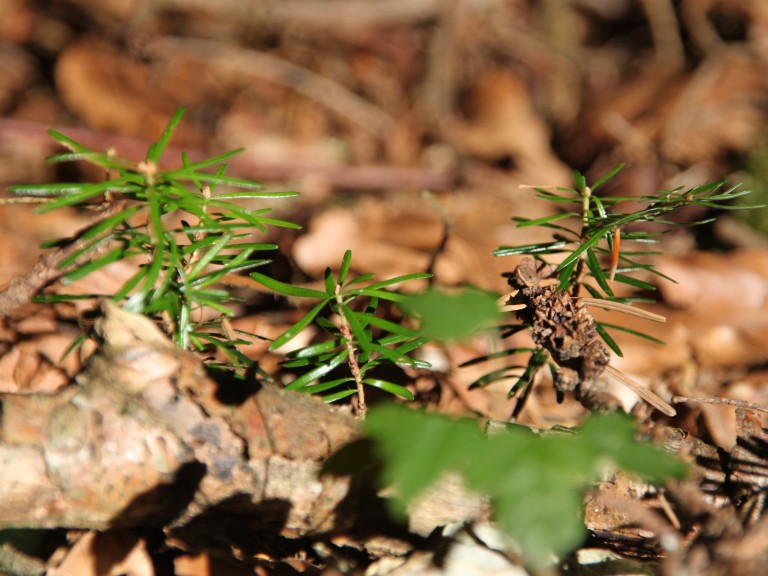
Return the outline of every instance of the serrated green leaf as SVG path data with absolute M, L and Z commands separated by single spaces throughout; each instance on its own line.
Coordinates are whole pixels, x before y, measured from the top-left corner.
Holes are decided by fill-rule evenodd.
M 634 439 L 634 428 L 629 418 L 613 415 L 592 417 L 577 434 L 534 435 L 527 427 L 511 425 L 505 430 L 487 437 L 479 433 L 476 423 L 468 419 L 458 420 L 392 405 L 383 405 L 372 408 L 365 423 L 366 434 L 373 440 L 373 451 L 383 465 L 382 478 L 384 486 L 392 486 L 396 495 L 389 500 L 394 512 L 404 513 L 407 504 L 449 471 L 461 474 L 468 489 L 490 497 L 495 517 L 499 524 L 519 545 L 527 564 L 540 568 L 550 562 L 552 555 L 561 556 L 578 547 L 586 533 L 582 518 L 584 494 L 602 472 L 607 463 L 612 461 L 641 476 L 659 481 L 672 476 L 683 476 L 686 467 L 670 455 Z
M 475 423 L 468 419 L 452 420 L 392 405 L 384 405 L 371 408 L 365 422 L 365 430 L 376 441 L 375 450 L 385 462 L 384 481 L 386 485 L 395 485 L 399 496 L 394 505 L 400 503 L 399 512 L 404 512 L 405 506 L 401 503 L 410 501 L 435 481 L 448 469 L 461 469 L 469 457 L 480 449 L 484 440 Z

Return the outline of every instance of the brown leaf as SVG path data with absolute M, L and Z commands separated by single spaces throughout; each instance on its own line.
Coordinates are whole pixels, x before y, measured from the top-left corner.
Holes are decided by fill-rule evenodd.
M 103 533 L 93 532 L 87 532 L 80 537 L 59 566 L 48 572 L 52 576 L 155 576 L 153 563 L 147 551 L 145 541 L 130 531 L 113 531 Z

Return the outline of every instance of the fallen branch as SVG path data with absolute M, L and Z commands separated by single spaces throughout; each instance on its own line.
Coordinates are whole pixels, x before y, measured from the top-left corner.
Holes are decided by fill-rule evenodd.
M 357 434 L 357 424 L 348 412 L 330 408 L 317 399 L 266 385 L 258 391 L 240 382 L 218 383 L 208 377 L 199 359 L 174 347 L 151 321 L 107 303 L 101 329 L 105 342 L 77 383 L 54 395 L 0 395 L 3 416 L 0 429 L 0 529 L 61 527 L 99 529 L 145 525 L 181 525 L 210 510 L 224 511 L 253 525 L 273 529 L 289 537 L 338 527 L 337 507 L 348 491 L 346 479 L 318 477 L 319 465 L 328 455 Z

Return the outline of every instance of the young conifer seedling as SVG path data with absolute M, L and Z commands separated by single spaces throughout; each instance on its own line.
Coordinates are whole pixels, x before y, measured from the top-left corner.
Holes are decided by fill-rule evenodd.
M 646 291 L 656 290 L 653 284 L 631 275 L 639 271 L 673 281 L 659 272 L 647 258 L 659 252 L 636 248 L 657 242 L 660 234 L 635 225 L 645 222 L 674 226 L 703 224 L 715 218 L 682 224 L 667 217 L 670 213 L 690 205 L 720 210 L 745 209 L 743 205 L 733 204 L 732 200 L 751 193 L 737 186 L 727 187 L 721 182 L 644 196 L 599 196 L 594 193 L 620 170 L 620 165 L 589 187 L 580 172 L 574 172 L 574 188 L 536 189 L 536 198 L 564 208 L 553 215 L 537 219 L 514 217 L 519 227 L 543 227 L 552 232 L 552 241 L 537 244 L 503 247 L 494 252 L 495 256 L 525 255 L 524 259 L 508 277 L 512 291 L 503 300 L 522 323 L 505 327 L 507 336 L 524 329 L 531 329 L 535 347 L 505 350 L 501 356 L 529 354 L 526 365 L 512 365 L 492 372 L 479 379 L 473 386 L 480 386 L 518 373 L 508 396 L 519 396 L 515 415 L 522 409 L 536 374 L 549 365 L 558 398 L 570 392 L 589 409 L 613 409 L 617 402 L 605 392 L 602 377 L 607 374 L 629 387 L 654 407 L 670 417 L 676 413 L 667 402 L 609 365 L 609 349 L 621 357 L 622 351 L 608 331 L 617 329 L 658 343 L 648 334 L 596 320 L 587 308 L 596 307 L 642 317 L 650 321 L 665 322 L 665 318 L 638 308 L 635 304 L 654 302 L 647 298 L 616 296 L 613 287 L 615 282 Z M 617 205 L 628 200 L 644 206 L 630 213 L 618 212 Z M 555 256 L 554 264 L 547 264 L 547 256 Z
M 109 177 L 96 183 L 14 185 L 11 190 L 16 196 L 40 201 L 40 213 L 72 206 L 97 209 L 99 217 L 75 238 L 65 238 L 45 243 L 43 247 L 66 255 L 57 262 L 64 284 L 77 280 L 118 261 L 134 262 L 135 272 L 113 294 L 41 294 L 36 299 L 41 302 L 64 302 L 74 300 L 108 298 L 132 311 L 154 318 L 179 347 L 202 352 L 220 350 L 229 361 L 222 367 L 241 375 L 252 362 L 238 350 L 244 340 L 229 328 L 226 319 L 234 314 L 230 306 L 236 299 L 221 281 L 227 276 L 244 272 L 270 262 L 261 255 L 277 248 L 274 243 L 252 242 L 254 231 L 265 233 L 268 226 L 298 228 L 296 224 L 269 217 L 270 208 L 248 208 L 238 203 L 294 197 L 296 192 L 267 192 L 255 181 L 226 176 L 226 161 L 242 150 L 235 150 L 193 163 L 185 153 L 181 158 L 181 166 L 173 169 L 161 168 L 161 158 L 185 112 L 181 108 L 170 121 L 159 140 L 150 146 L 145 159 L 138 164 L 122 158 L 112 152 L 102 153 L 90 149 L 52 129 L 50 135 L 69 151 L 48 158 L 53 163 L 84 161 L 102 168 Z M 82 342 L 89 334 L 84 334 L 73 346 Z
M 84 161 L 104 169 L 109 178 L 97 183 L 79 183 L 20 185 L 10 188 L 17 197 L 41 203 L 40 213 L 71 206 L 97 208 L 100 216 L 74 239 L 66 238 L 46 243 L 43 247 L 60 251 L 57 261 L 65 285 L 121 260 L 135 264 L 135 273 L 113 294 L 41 294 L 36 301 L 53 302 L 106 298 L 157 321 L 179 347 L 207 354 L 219 350 L 227 361 L 207 364 L 242 377 L 253 362 L 239 348 L 257 335 L 233 330 L 227 319 L 235 314 L 230 305 L 237 300 L 228 288 L 235 277 L 271 261 L 260 256 L 277 248 L 276 244 L 251 241 L 255 233 L 266 233 L 268 225 L 298 229 L 297 224 L 269 217 L 270 208 L 250 208 L 251 202 L 298 196 L 295 192 L 264 192 L 261 183 L 225 176 L 227 160 L 242 150 L 236 150 L 194 163 L 183 153 L 180 168 L 162 169 L 159 162 L 184 114 L 183 108 L 174 115 L 159 140 L 151 145 L 144 160 L 136 164 L 113 153 L 98 153 L 51 129 L 50 136 L 70 151 L 50 157 L 50 163 Z M 427 341 L 419 332 L 376 315 L 383 302 L 399 302 L 403 297 L 387 288 L 399 283 L 431 276 L 422 272 L 371 283 L 372 274 L 349 278 L 352 252 L 345 253 L 337 278 L 327 269 L 325 276 L 325 291 L 287 284 L 255 271 L 251 279 L 278 295 L 318 300 L 311 310 L 272 343 L 271 349 L 280 348 L 314 322 L 328 339 L 292 352 L 284 367 L 303 372 L 286 388 L 320 395 L 327 403 L 356 395 L 358 414 L 365 415 L 365 386 L 371 386 L 410 400 L 414 397 L 407 388 L 375 376 L 374 369 L 386 363 L 423 367 L 428 365 L 407 355 Z M 84 334 L 73 346 L 85 340 L 89 334 Z

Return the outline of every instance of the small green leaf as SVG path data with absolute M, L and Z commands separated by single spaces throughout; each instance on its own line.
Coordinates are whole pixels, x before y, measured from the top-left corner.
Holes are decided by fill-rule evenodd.
M 60 294 L 40 294 L 34 297 L 34 302 L 39 303 L 63 303 L 82 300 L 91 300 L 101 295 L 93 294 L 70 294 L 62 293 Z
M 76 153 L 95 153 L 94 151 L 59 132 L 53 129 L 49 129 L 48 134 L 55 140 L 68 149 Z
M 306 386 L 304 387 L 302 391 L 310 394 L 317 394 L 341 386 L 350 382 L 354 382 L 354 379 L 350 377 L 344 377 L 336 379 Z M 352 386 L 351 390 L 353 393 L 357 391 L 356 387 Z M 348 390 L 344 390 L 346 393 Z
M 329 340 L 301 348 L 292 352 L 287 355 L 291 358 L 302 359 L 310 358 L 329 353 L 335 350 L 340 344 L 340 342 L 336 340 Z
M 287 385 L 286 389 L 290 390 L 301 391 L 308 385 L 315 380 L 321 378 L 335 369 L 348 357 L 348 349 L 344 349 L 326 364 L 321 365 L 309 371 Z
M 598 324 L 604 329 L 608 328 L 609 329 L 625 332 L 626 333 L 649 341 L 657 344 L 664 345 L 665 342 L 648 334 L 635 330 L 619 325 L 602 322 Z
M 652 284 L 624 274 L 617 273 L 614 278 L 616 281 L 642 289 L 649 290 L 656 290 L 656 287 Z
M 399 347 L 396 349 L 390 349 L 374 342 L 368 342 L 364 348 L 366 351 L 375 352 L 395 364 L 410 366 L 416 368 L 429 368 L 430 364 L 410 358 L 404 353 L 400 351 Z
M 317 316 L 327 303 L 328 302 L 324 300 L 311 309 L 305 316 L 272 342 L 269 349 L 274 351 L 282 346 L 294 338 L 310 324 Z
M 365 282 L 371 279 L 375 276 L 373 273 L 368 273 L 357 276 L 353 278 L 347 282 L 347 286 L 351 286 L 360 283 Z
M 567 212 L 563 213 L 558 213 L 540 218 L 536 219 L 518 219 L 518 227 L 522 228 L 525 227 L 539 226 L 564 219 L 578 216 L 577 212 Z
M 64 282 L 69 283 L 84 277 L 93 272 L 106 266 L 122 259 L 126 256 L 126 247 L 121 245 L 101 257 L 85 264 L 66 274 L 63 278 Z
M 558 267 L 558 271 L 565 268 L 582 256 L 585 251 L 593 247 L 601 240 L 602 236 L 610 231 L 610 228 L 605 227 L 600 229 L 587 239 L 577 248 L 573 251 L 562 261 Z
M 349 390 L 344 390 L 334 393 L 326 395 L 321 396 L 322 400 L 326 403 L 332 403 L 356 394 L 358 390 L 354 389 L 347 389 Z
M 617 354 L 618 357 L 623 357 L 623 353 L 618 345 L 605 329 L 604 325 L 600 323 L 596 323 L 596 331 L 613 352 Z
M 356 345 L 363 350 L 368 351 L 370 350 L 371 340 L 370 336 L 359 321 L 355 312 L 346 305 L 342 304 L 340 312 L 344 317 L 350 328 L 355 340 Z
M 403 301 L 406 297 L 398 293 L 373 289 L 367 287 L 365 288 L 347 290 L 343 293 L 345 297 L 352 297 L 361 295 L 398 303 Z
M 603 271 L 599 262 L 593 250 L 586 250 L 588 267 L 598 284 L 608 296 L 609 298 L 613 298 L 614 296 L 613 290 L 609 284 L 608 279 Z
M 165 150 L 171 139 L 174 131 L 180 122 L 185 112 L 185 108 L 182 107 L 178 109 L 167 125 L 163 133 L 158 141 L 150 146 L 146 157 L 147 161 L 157 164 L 160 158 Z
M 596 181 L 592 186 L 592 191 L 595 191 L 605 183 L 611 179 L 619 172 L 624 168 L 625 164 L 621 163 L 608 172 L 603 176 Z
M 382 318 L 377 317 L 372 314 L 362 312 L 357 314 L 358 318 L 371 325 L 393 334 L 399 334 L 409 338 L 418 336 L 420 332 L 406 327 L 401 324 L 395 323 Z
M 503 256 L 527 254 L 528 255 L 541 254 L 558 253 L 564 251 L 561 249 L 565 247 L 569 244 L 564 241 L 556 241 L 547 243 L 533 244 L 511 247 L 502 247 L 493 251 L 492 254 L 499 257 Z
M 207 266 L 208 266 L 215 257 L 223 250 L 228 247 L 228 244 L 232 238 L 232 234 L 228 232 L 217 239 L 206 251 L 202 256 L 192 267 L 187 273 L 188 278 L 193 279 Z
M 469 337 L 475 332 L 487 326 L 501 316 L 496 303 L 496 296 L 476 290 L 465 290 L 456 294 L 450 294 L 439 291 L 431 291 L 415 296 L 410 296 L 399 305 L 407 314 L 419 317 L 421 321 L 421 327 L 427 337 L 437 340 L 461 340 Z
M 574 170 L 573 175 L 573 180 L 576 188 L 580 193 L 585 190 L 587 186 L 585 177 L 582 173 L 577 170 Z
M 347 250 L 344 255 L 342 260 L 342 264 L 339 272 L 338 283 L 343 285 L 346 280 L 351 264 L 352 254 L 351 250 Z
M 246 148 L 239 148 L 196 162 L 189 162 L 189 158 L 183 162 L 184 169 L 175 173 L 188 177 L 190 174 L 194 174 L 198 170 L 220 164 L 238 154 L 242 153 Z M 201 187 L 196 182 L 196 186 L 199 190 Z
M 113 229 L 133 216 L 143 208 L 141 205 L 133 205 L 91 226 L 80 235 L 80 239 L 85 239 L 94 238 L 109 230 Z
M 308 288 L 291 285 L 281 282 L 261 273 L 255 272 L 250 275 L 252 279 L 278 294 L 286 296 L 305 298 L 312 298 L 326 300 L 328 296 L 325 292 Z
M 327 267 L 324 274 L 324 282 L 326 293 L 329 298 L 335 298 L 336 290 L 336 282 L 333 276 L 332 271 L 329 266 Z
M 371 293 L 380 291 L 380 289 L 391 286 L 395 284 L 401 283 L 413 280 L 428 279 L 432 277 L 432 275 L 428 273 L 410 273 L 412 274 L 407 274 L 381 281 L 371 284 L 365 287 L 365 290 Z
M 405 387 L 380 379 L 364 379 L 363 383 L 370 386 L 383 390 L 391 394 L 399 396 L 407 400 L 411 401 L 415 400 L 413 394 Z

